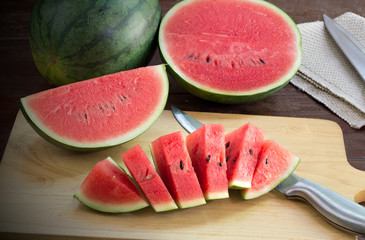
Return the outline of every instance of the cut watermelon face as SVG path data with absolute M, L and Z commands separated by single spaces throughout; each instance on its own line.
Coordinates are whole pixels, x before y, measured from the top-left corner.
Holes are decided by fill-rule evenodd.
M 227 175 L 229 187 L 235 189 L 250 188 L 253 175 L 258 160 L 258 156 L 262 145 L 264 140 L 264 131 L 251 123 L 248 123 L 227 134 L 225 138 L 226 146 Z
M 299 163 L 300 159 L 274 141 L 272 140 L 265 140 L 263 144 L 260 152 L 258 161 L 253 177 L 251 184 L 251 188 L 242 190 L 242 197 L 245 199 L 251 199 L 256 198 L 272 190 L 283 181 L 295 170 Z
M 275 6 L 265 1 L 257 0 L 218 0 L 214 1 L 198 0 L 186 0 L 178 3 L 166 13 L 160 25 L 159 38 L 159 45 L 162 57 L 168 64 L 168 69 L 177 81 L 191 93 L 208 100 L 225 103 L 239 103 L 259 100 L 275 92 L 285 86 L 296 72 L 301 64 L 301 37 L 296 25 L 289 16 Z
M 199 184 L 199 182 L 191 162 L 187 148 L 182 134 L 180 131 L 159 137 L 151 143 L 151 148 L 157 170 L 169 191 L 173 197 L 179 208 L 187 208 L 206 204 L 204 196 Z
M 111 157 L 97 163 L 86 177 L 79 190 L 74 196 L 74 197 L 87 206 L 97 211 L 113 213 L 129 212 L 141 209 L 150 205 L 148 203 L 130 178 L 123 170 Z
M 227 169 L 225 158 L 224 135 L 224 126 L 217 124 L 206 124 L 187 136 L 186 143 L 194 169 L 196 173 L 201 187 L 206 200 L 229 198 L 227 177 L 226 173 Z
M 21 109 L 24 115 L 33 128 L 43 137 L 50 142 L 63 147 L 76 150 L 87 150 L 98 149 L 118 145 L 134 138 L 144 132 L 155 122 L 162 112 L 166 104 L 168 93 L 168 80 L 164 65 L 156 65 L 112 74 L 55 88 L 31 95 L 21 99 Z
M 140 146 L 141 145 L 136 145 L 121 155 L 122 159 L 135 181 L 136 181 L 151 205 L 156 212 L 160 212 L 165 211 L 176 209 L 178 208 L 176 204 L 167 189 L 160 177 L 157 173 L 154 167 Z

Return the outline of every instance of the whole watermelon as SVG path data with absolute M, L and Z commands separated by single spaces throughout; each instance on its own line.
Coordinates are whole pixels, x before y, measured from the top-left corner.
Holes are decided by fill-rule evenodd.
M 62 85 L 134 68 L 146 65 L 154 49 L 157 32 L 161 18 L 161 7 L 158 0 L 44 0 L 38 0 L 32 11 L 29 26 L 29 40 L 35 64 L 40 72 L 51 84 Z

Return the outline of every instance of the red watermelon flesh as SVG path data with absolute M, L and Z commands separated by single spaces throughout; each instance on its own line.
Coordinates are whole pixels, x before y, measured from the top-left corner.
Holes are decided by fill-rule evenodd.
M 233 103 L 257 100 L 270 94 L 272 90 L 283 87 L 297 71 L 301 62 L 301 41 L 300 34 L 294 22 L 282 11 L 268 2 L 259 0 L 217 0 L 213 1 L 203 0 L 186 0 L 178 3 L 165 15 L 161 23 L 159 35 L 159 44 L 162 55 L 176 79 L 181 84 L 194 94 L 206 99 L 221 102 Z
M 25 97 L 21 99 L 21 108 L 24 115 L 37 132 L 51 142 L 61 146 L 77 150 L 84 150 L 102 148 L 117 145 L 132 139 L 148 129 L 159 116 L 165 107 L 168 93 L 168 81 L 164 65 L 156 65 L 112 74 L 51 89 Z
M 134 183 L 118 164 L 112 158 L 108 158 L 97 163 L 92 169 L 85 179 L 78 191 L 74 196 L 74 197 L 87 206 L 98 211 L 115 213 L 135 211 L 148 206 L 149 205 Z
M 169 191 L 180 208 L 187 208 L 196 206 L 206 204 L 205 199 L 203 194 L 197 177 L 191 162 L 184 138 L 181 131 L 180 131 L 162 136 L 155 140 L 151 144 L 151 148 L 157 170 Z
M 242 190 L 242 197 L 245 199 L 250 199 L 258 197 L 272 190 L 290 175 L 296 168 L 300 161 L 300 159 L 288 150 L 284 148 L 274 141 L 272 140 L 265 140 L 263 144 L 260 152 L 258 161 L 253 177 L 251 184 L 251 188 Z
M 250 123 L 244 125 L 227 134 L 225 138 L 226 146 L 227 175 L 228 180 L 228 184 L 230 188 L 250 188 L 253 174 L 258 160 L 258 156 L 262 145 L 264 140 L 264 131 L 258 127 Z
M 225 141 L 224 137 L 224 126 L 219 124 L 206 124 L 201 127 L 186 137 L 186 143 L 193 165 L 206 200 L 229 198 L 227 177 L 226 172 L 227 168 L 225 158 L 225 149 L 224 145 Z
M 120 155 L 127 168 L 141 189 L 151 205 L 156 212 L 160 212 L 165 211 L 176 209 L 178 208 L 176 204 L 167 189 L 160 177 L 157 173 L 153 165 L 148 158 L 140 146 L 141 145 L 137 145 Z

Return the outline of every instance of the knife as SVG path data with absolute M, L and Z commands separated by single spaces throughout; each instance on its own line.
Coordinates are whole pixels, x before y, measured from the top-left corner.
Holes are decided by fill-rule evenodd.
M 365 207 L 358 204 L 323 186 L 304 178 L 302 178 L 293 173 L 274 189 L 282 193 L 289 199 L 297 199 L 302 200 L 311 206 L 325 219 L 336 227 L 359 236 L 365 236 Z M 172 112 L 175 118 L 184 129 L 189 133 L 190 133 L 201 127 L 203 124 L 186 113 L 174 106 L 171 106 Z
M 365 47 L 355 38 L 351 34 L 335 21 L 329 17 L 327 15 L 323 14 L 324 23 L 328 31 L 337 44 L 353 66 L 357 71 L 363 80 L 365 81 Z

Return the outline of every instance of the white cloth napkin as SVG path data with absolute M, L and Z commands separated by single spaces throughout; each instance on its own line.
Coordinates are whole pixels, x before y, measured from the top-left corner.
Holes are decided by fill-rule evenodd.
M 303 57 L 301 67 L 291 81 L 293 85 L 304 91 L 323 104 L 347 122 L 352 127 L 358 129 L 365 125 L 365 82 L 358 74 L 354 68 L 327 31 L 322 20 L 316 22 L 297 24 L 302 36 Z M 353 13 L 348 12 L 334 19 L 365 46 L 365 18 Z

